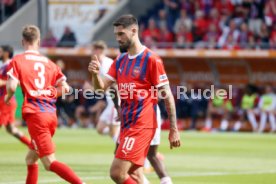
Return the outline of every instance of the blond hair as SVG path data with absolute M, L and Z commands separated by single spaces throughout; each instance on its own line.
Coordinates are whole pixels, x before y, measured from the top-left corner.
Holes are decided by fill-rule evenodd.
M 39 39 L 40 39 L 40 31 L 38 27 L 34 25 L 27 25 L 23 28 L 22 32 L 22 36 L 25 41 L 32 44 L 33 43 Z
M 105 42 L 101 40 L 97 40 L 99 41 L 94 42 L 92 46 L 94 47 L 92 48 L 99 48 L 103 50 L 107 49 L 107 46 Z

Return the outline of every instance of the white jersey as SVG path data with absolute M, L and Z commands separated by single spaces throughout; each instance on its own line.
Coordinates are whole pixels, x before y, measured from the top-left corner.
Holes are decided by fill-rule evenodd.
M 113 60 L 111 58 L 104 56 L 100 62 L 101 62 L 100 72 L 100 76 L 103 77 L 107 74 L 113 62 Z M 108 91 L 106 92 L 107 102 L 108 104 L 111 103 L 114 105 L 112 99 L 108 97 L 110 97 L 110 93 L 109 95 Z
M 113 61 L 112 59 L 105 56 L 104 56 L 102 60 L 101 60 L 100 75 L 103 76 L 104 76 L 108 73 L 109 69 L 111 66 L 113 62 Z
M 106 95 L 106 97 L 107 105 L 104 110 L 100 116 L 100 121 L 101 121 L 108 125 L 110 124 L 117 125 L 118 123 L 116 120 L 116 119 L 118 115 L 114 105 L 114 103 L 110 95 L 107 90 Z M 114 61 L 110 58 L 104 56 L 102 60 L 101 59 L 100 75 L 101 77 L 105 76 L 108 72 L 113 62 Z

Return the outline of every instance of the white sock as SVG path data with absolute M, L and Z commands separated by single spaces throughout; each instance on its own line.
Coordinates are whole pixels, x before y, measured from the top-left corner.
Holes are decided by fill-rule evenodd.
M 266 124 L 267 116 L 266 112 L 262 112 L 261 115 L 261 119 L 260 117 L 261 121 L 260 119 L 261 122 L 260 123 L 259 132 L 263 132 L 265 128 Z
M 171 178 L 169 176 L 161 178 L 160 183 L 161 184 L 173 184 Z
M 210 129 L 212 128 L 212 122 L 210 118 L 207 118 L 205 122 L 205 128 Z
M 220 127 L 221 130 L 223 131 L 227 130 L 228 126 L 228 121 L 224 119 L 225 120 L 222 120 Z
M 256 120 L 256 118 L 253 112 L 248 111 L 247 114 L 248 119 L 253 129 L 253 131 L 256 131 L 257 129 L 257 125 L 258 127 Z
M 275 117 L 273 113 L 269 113 L 269 119 L 271 128 L 270 132 L 271 130 L 271 132 L 276 131 L 276 128 Z
M 148 180 L 144 174 L 143 175 L 143 184 L 150 184 L 149 180 Z
M 239 131 L 241 127 L 242 123 L 239 121 L 237 121 L 234 126 L 234 131 Z

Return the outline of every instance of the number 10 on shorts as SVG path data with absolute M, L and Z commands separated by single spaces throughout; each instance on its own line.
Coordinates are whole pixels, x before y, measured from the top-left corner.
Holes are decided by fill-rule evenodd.
M 131 137 L 125 137 L 124 143 L 122 148 L 128 150 L 126 151 L 131 151 L 134 145 L 135 141 L 135 139 Z

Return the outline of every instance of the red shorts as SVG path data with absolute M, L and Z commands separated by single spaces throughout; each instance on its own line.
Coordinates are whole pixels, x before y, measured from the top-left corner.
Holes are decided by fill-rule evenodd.
M 57 125 L 57 117 L 55 113 L 26 113 L 28 114 L 23 114 L 23 117 L 27 124 L 29 133 L 31 137 L 31 143 L 32 141 L 31 149 L 35 150 L 40 158 L 51 154 L 55 152 L 55 146 L 53 142 L 52 138 L 55 132 Z
M 147 156 L 151 141 L 153 139 L 156 129 L 138 129 L 130 128 L 128 129 L 124 129 L 126 130 L 120 132 L 120 141 L 115 157 L 119 159 L 131 161 L 134 164 L 142 167 Z
M 15 100 L 11 100 L 9 105 L 8 105 L 5 103 L 1 101 L 0 104 L 0 126 L 4 125 L 5 126 L 9 124 L 10 124 L 14 123 L 15 119 L 15 113 L 17 105 Z

